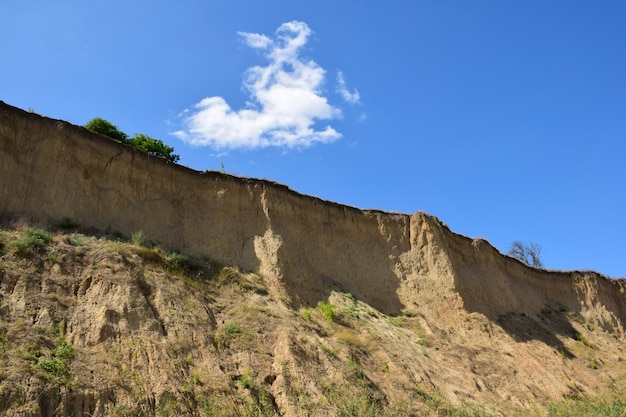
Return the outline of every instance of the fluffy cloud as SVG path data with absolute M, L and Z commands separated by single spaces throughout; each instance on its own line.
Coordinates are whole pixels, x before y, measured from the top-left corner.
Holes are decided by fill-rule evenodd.
M 325 79 L 325 70 L 313 61 L 300 56 L 300 52 L 312 33 L 306 22 L 292 21 L 281 25 L 276 31 L 274 39 L 261 34 L 239 32 L 242 39 L 249 47 L 264 51 L 269 63 L 265 66 L 255 66 L 247 70 L 244 80 L 244 89 L 250 94 L 250 100 L 245 108 L 234 111 L 222 97 L 208 97 L 182 113 L 182 129 L 173 133 L 185 142 L 195 145 L 207 145 L 219 149 L 279 147 L 302 148 L 317 143 L 330 143 L 340 138 L 341 134 L 329 125 L 321 128 L 315 126 L 321 122 L 341 117 L 341 110 L 329 103 L 327 98 L 322 95 L 322 89 Z M 359 101 L 358 90 L 351 93 L 347 90 L 344 77 L 340 71 L 337 90 L 347 102 L 354 103 Z

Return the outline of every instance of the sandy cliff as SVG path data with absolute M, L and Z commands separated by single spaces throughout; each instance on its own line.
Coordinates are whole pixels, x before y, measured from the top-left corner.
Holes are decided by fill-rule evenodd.
M 598 344 L 617 343 L 606 350 L 615 353 L 610 361 L 620 364 L 626 323 L 626 286 L 623 280 L 610 280 L 594 272 L 556 272 L 532 268 L 501 254 L 485 240 L 475 240 L 453 233 L 435 217 L 422 213 L 409 215 L 360 210 L 296 193 L 286 187 L 268 181 L 238 178 L 214 172 L 197 172 L 145 154 L 77 126 L 28 113 L 0 102 L 0 214 L 6 221 L 21 218 L 52 224 L 65 217 L 102 231 L 119 231 L 127 235 L 140 230 L 162 247 L 208 258 L 261 278 L 270 298 L 284 314 L 336 297 L 335 293 L 349 293 L 385 316 L 412 311 L 424 332 L 441 344 L 437 351 L 415 360 L 415 347 L 400 349 L 395 338 L 386 342 L 399 348 L 395 358 L 384 352 L 385 339 L 378 334 L 377 358 L 404 371 L 406 385 L 420 383 L 439 388 L 452 399 L 484 399 L 496 404 L 510 402 L 523 407 L 528 398 L 557 398 L 573 391 L 559 353 L 577 356 L 564 340 L 582 332 L 579 322 L 611 337 L 598 336 Z M 96 328 L 78 330 L 79 324 L 70 327 L 69 336 L 78 346 L 87 347 L 108 341 L 107 332 L 120 332 L 119 328 L 105 323 L 126 323 L 124 332 L 152 332 L 155 339 L 174 340 L 154 321 L 141 321 L 140 317 L 164 317 L 176 320 L 162 283 L 149 285 L 154 292 L 143 297 L 158 305 L 134 318 L 128 316 L 137 306 L 119 312 L 117 308 L 86 310 L 82 318 L 68 319 L 72 323 L 99 323 Z M 134 281 L 127 285 L 114 280 L 92 281 L 82 290 L 84 276 L 75 283 L 77 297 L 93 297 L 85 306 L 105 305 L 110 295 L 130 303 L 143 288 Z M 279 406 L 297 416 L 276 362 L 272 376 L 283 386 L 273 391 Z M 270 345 L 275 353 L 294 344 L 289 335 L 278 332 Z M 589 391 L 610 383 L 578 365 L 588 382 Z M 209 321 L 212 332 L 217 325 L 210 310 L 207 317 L 193 319 Z M 144 377 L 158 380 L 158 370 L 145 371 Z M 302 375 L 314 390 L 320 390 L 310 375 Z M 386 386 L 380 374 L 371 376 L 382 388 Z M 502 353 L 513 351 L 512 341 L 520 344 L 510 357 Z M 458 363 L 453 366 L 442 365 L 452 357 Z M 165 353 L 156 348 L 152 356 L 161 358 Z M 199 342 L 199 350 L 211 344 L 206 340 Z M 72 275 L 50 272 L 52 277 Z
M 66 217 L 103 230 L 118 230 L 128 235 L 139 230 L 165 247 L 212 258 L 222 263 L 261 273 L 275 281 L 275 289 L 297 306 L 301 302 L 313 304 L 326 297 L 332 285 L 348 291 L 383 312 L 396 313 L 411 305 L 416 295 L 424 291 L 492 317 L 511 312 L 537 313 L 547 305 L 558 305 L 587 315 L 601 326 L 623 332 L 626 316 L 622 283 L 607 280 L 595 273 L 558 273 L 535 270 L 500 254 L 485 241 L 468 239 L 453 233 L 434 217 L 421 213 L 407 215 L 361 210 L 298 194 L 284 186 L 266 181 L 238 178 L 214 172 L 200 173 L 145 154 L 70 124 L 28 113 L 2 103 L 0 111 L 0 213 L 54 221 Z

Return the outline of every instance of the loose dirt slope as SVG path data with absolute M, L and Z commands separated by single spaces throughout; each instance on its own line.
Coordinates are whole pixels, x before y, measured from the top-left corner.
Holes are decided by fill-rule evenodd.
M 193 263 L 181 255 L 112 240 L 113 236 L 86 236 L 69 232 L 57 233 L 49 242 L 42 230 L 5 228 L 0 237 L 0 303 L 0 410 L 14 416 L 91 415 L 399 415 L 472 415 L 474 408 L 495 414 L 522 415 L 561 397 L 604 396 L 620 391 L 626 375 L 623 336 L 618 329 L 602 329 L 596 320 L 561 305 L 546 305 L 537 315 L 511 311 L 493 320 L 483 313 L 465 310 L 459 297 L 437 297 L 434 292 L 417 292 L 412 307 L 399 315 L 387 315 L 339 289 L 329 289 L 328 300 L 312 308 L 293 309 L 271 295 L 270 286 L 260 275 L 202 260 Z M 39 249 L 28 236 L 43 234 Z M 580 276 L 578 282 L 594 282 Z
M 591 272 L 555 272 L 531 268 L 497 252 L 488 242 L 456 235 L 437 219 L 425 214 L 406 215 L 358 210 L 298 194 L 285 187 L 265 181 L 237 178 L 217 173 L 199 173 L 144 154 L 75 126 L 31 114 L 0 103 L 0 214 L 4 219 L 0 273 L 0 349 L 3 359 L 0 380 L 0 409 L 12 415 L 169 415 L 259 415 L 444 415 L 478 405 L 489 412 L 510 414 L 567 397 L 607 395 L 623 387 L 626 369 L 623 359 L 626 317 L 626 283 Z M 14 227 L 18 219 L 52 228 L 66 217 L 95 232 L 85 235 L 65 232 L 37 244 L 37 231 Z M 158 250 L 111 240 L 141 230 L 160 245 Z M 198 260 L 193 269 L 174 249 Z

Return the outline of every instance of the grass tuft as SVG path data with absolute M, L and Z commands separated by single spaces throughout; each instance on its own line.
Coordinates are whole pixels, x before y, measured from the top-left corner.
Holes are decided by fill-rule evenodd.
M 317 305 L 317 309 L 322 316 L 323 317 L 328 321 L 330 322 L 334 322 L 336 316 L 335 307 L 332 303 L 329 302 L 319 301 Z
M 626 416 L 626 398 L 618 396 L 611 398 L 603 398 L 591 399 L 587 398 L 577 399 L 569 399 L 548 405 L 546 417 L 621 417 Z

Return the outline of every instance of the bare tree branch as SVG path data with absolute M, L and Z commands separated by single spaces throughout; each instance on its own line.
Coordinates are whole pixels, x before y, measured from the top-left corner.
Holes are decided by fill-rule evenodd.
M 514 241 L 508 254 L 518 259 L 528 265 L 531 265 L 537 267 L 542 267 L 543 263 L 541 259 L 541 253 L 542 249 L 541 245 L 532 242 L 527 245 L 520 241 Z

